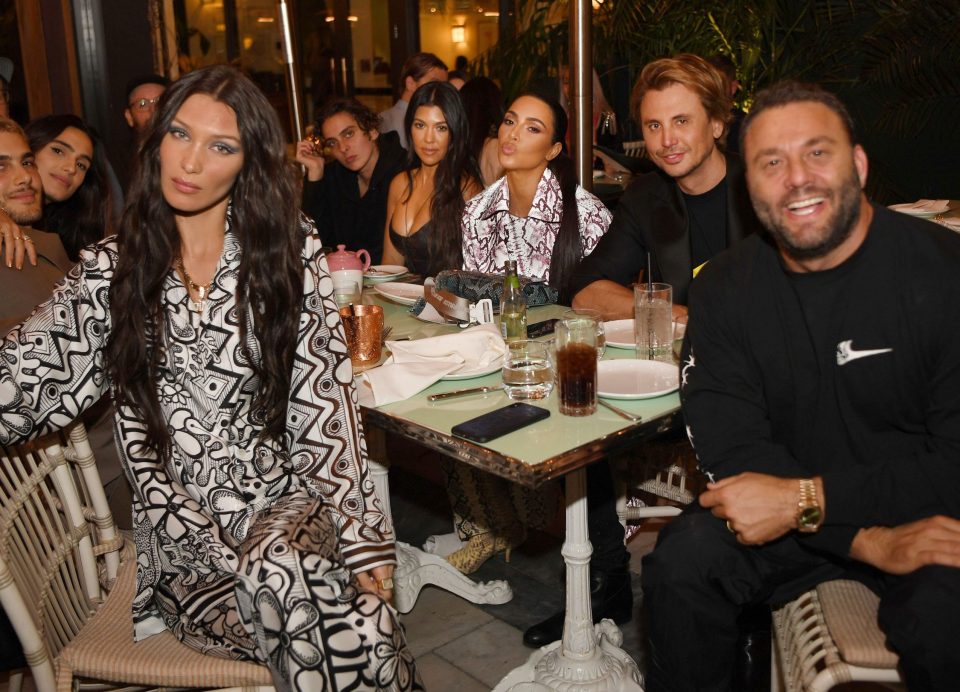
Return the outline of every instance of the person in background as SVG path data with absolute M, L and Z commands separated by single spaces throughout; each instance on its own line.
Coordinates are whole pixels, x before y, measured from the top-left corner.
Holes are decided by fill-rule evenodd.
M 36 158 L 36 166 L 43 184 L 44 206 L 41 228 L 58 234 L 71 260 L 76 261 L 82 248 L 112 234 L 114 226 L 112 197 L 106 170 L 107 163 L 102 142 L 92 128 L 76 116 L 67 114 L 46 116 L 31 121 L 25 129 Z
M 465 71 L 455 70 L 448 73 L 448 82 L 452 84 L 457 90 L 461 90 L 465 83 L 469 80 L 469 76 Z
M 614 145 L 617 133 L 615 111 L 606 98 L 598 73 L 593 68 L 592 73 L 592 144 Z M 570 70 L 568 66 L 562 66 L 560 72 L 560 88 L 559 101 L 569 119 L 570 115 L 572 92 L 570 80 Z M 568 131 L 567 144 L 570 145 L 570 134 Z
M 4 220 L 0 222 L 0 234 L 6 257 L 5 266 L 0 271 L 0 337 L 27 317 L 35 307 L 49 297 L 56 283 L 63 278 L 72 265 L 57 235 L 35 229 L 35 225 L 42 217 L 43 193 L 34 155 L 29 146 L 26 135 L 19 125 L 6 118 L 0 118 L 0 206 L 4 211 Z M 32 246 L 36 254 L 36 263 L 24 262 L 23 246 Z M 13 256 L 19 245 L 20 258 Z M 13 270 L 14 259 L 20 272 Z
M 133 607 L 133 637 L 139 642 L 167 629 L 184 644 L 213 656 L 254 660 L 269 667 L 277 689 L 423 689 L 396 613 L 390 606 L 395 548 L 390 521 L 372 490 L 345 338 L 319 238 L 298 210 L 295 175 L 287 160 L 282 129 L 271 103 L 249 79 L 233 68 L 217 65 L 190 72 L 169 88 L 145 136 L 120 235 L 81 251 L 81 262 L 30 319 L 10 332 L 0 346 L 0 445 L 11 445 L 51 431 L 73 419 L 108 389 L 116 404 L 115 429 L 126 472 L 133 485 L 139 576 Z M 62 359 L 50 360 L 44 344 L 57 342 Z
M 426 276 L 434 276 L 444 269 L 459 269 L 462 263 L 461 220 L 466 201 L 481 191 L 479 168 L 469 148 L 469 128 L 462 102 L 456 89 L 447 82 L 432 82 L 419 87 L 413 95 L 406 118 L 406 128 L 410 143 L 407 170 L 395 176 L 390 185 L 384 234 L 383 263 L 404 265 L 413 272 Z
M 496 133 L 502 122 L 504 111 L 503 96 L 501 90 L 494 81 L 484 77 L 475 77 L 467 82 L 460 91 L 470 126 L 470 148 L 480 167 L 483 185 L 489 186 L 504 174 L 499 162 L 499 146 Z
M 137 141 L 141 140 L 148 128 L 160 97 L 169 86 L 169 80 L 163 76 L 153 74 L 133 78 L 126 86 L 127 101 L 124 110 L 124 118 L 128 125 L 133 131 Z
M 381 262 L 383 251 L 383 235 L 390 182 L 403 168 L 407 156 L 395 132 L 380 133 L 378 116 L 354 98 L 335 98 L 324 105 L 316 115 L 315 138 L 298 142 L 295 159 L 307 169 L 303 186 L 302 210 L 315 221 L 324 246 L 334 248 L 341 243 L 352 251 L 366 249 L 375 265 Z M 325 163 L 320 146 L 329 149 L 334 159 L 330 164 Z
M 447 65 L 434 54 L 425 52 L 416 54 L 407 59 L 402 68 L 400 78 L 400 99 L 389 109 L 380 114 L 381 122 L 380 133 L 397 132 L 400 138 L 400 142 L 404 149 L 410 149 L 405 124 L 405 118 L 411 97 L 418 87 L 429 82 L 438 81 L 446 82 L 448 77 Z
M 746 114 L 742 109 L 732 103 L 731 108 L 731 119 L 728 124 L 727 132 L 723 141 L 725 151 L 740 154 L 740 129 Z M 733 61 L 727 55 L 717 54 L 706 60 L 726 77 L 731 100 L 735 98 L 740 88 L 740 84 Z
M 12 79 L 14 68 L 13 62 L 8 58 L 4 57 L 0 57 L 0 118 L 10 119 L 9 103 L 11 98 L 10 89 L 10 83 Z
M 750 197 L 766 232 L 750 237 L 708 263 L 690 289 L 690 318 L 681 365 L 681 405 L 692 445 L 709 482 L 705 493 L 659 533 L 656 549 L 643 560 L 642 579 L 651 657 L 645 690 L 730 690 L 740 614 L 748 606 L 782 604 L 825 581 L 846 578 L 864 583 L 880 597 L 876 618 L 898 660 L 905 687 L 912 692 L 955 690 L 960 673 L 960 465 L 960 340 L 955 316 L 960 299 L 960 238 L 952 230 L 872 204 L 864 193 L 869 164 L 848 111 L 836 96 L 814 85 L 786 81 L 758 94 L 741 132 Z
M 566 114 L 557 102 L 541 95 L 525 94 L 511 102 L 498 130 L 500 162 L 506 174 L 468 203 L 463 215 L 464 269 L 489 273 L 501 272 L 506 259 L 517 260 L 518 273 L 532 280 L 548 282 L 559 291 L 563 302 L 573 270 L 582 257 L 590 253 L 610 224 L 610 213 L 597 198 L 578 185 L 574 168 L 563 147 L 567 125 Z M 527 524 L 539 513 L 528 510 L 527 504 L 538 499 L 535 495 L 514 495 L 509 482 L 463 464 L 444 463 L 448 493 L 459 538 L 466 544 L 446 557 L 459 571 L 470 574 L 496 553 L 514 548 L 525 540 Z

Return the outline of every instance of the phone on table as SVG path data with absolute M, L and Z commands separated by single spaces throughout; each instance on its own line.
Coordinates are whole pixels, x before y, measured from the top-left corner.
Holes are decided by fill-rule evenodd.
M 528 325 L 527 330 L 527 338 L 539 338 L 539 337 L 554 333 L 556 324 L 559 321 L 557 317 Z
M 484 443 L 500 437 L 521 428 L 549 417 L 549 410 L 521 402 L 517 402 L 502 408 L 495 410 L 458 424 L 452 428 L 453 435 L 476 442 Z

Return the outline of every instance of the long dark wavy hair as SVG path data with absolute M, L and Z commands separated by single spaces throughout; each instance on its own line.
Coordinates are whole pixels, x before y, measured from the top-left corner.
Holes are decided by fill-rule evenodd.
M 130 405 L 146 423 L 148 444 L 162 459 L 170 454 L 171 440 L 158 400 L 159 365 L 164 341 L 162 286 L 181 247 L 173 210 L 161 194 L 160 145 L 185 100 L 202 93 L 230 107 L 235 112 L 245 161 L 231 191 L 230 226 L 243 250 L 238 276 L 236 312 L 241 341 L 240 359 L 254 369 L 260 384 L 254 403 L 254 419 L 264 425 L 264 435 L 283 443 L 287 403 L 303 295 L 303 264 L 301 259 L 304 237 L 299 221 L 299 202 L 291 166 L 286 162 L 284 137 L 275 111 L 256 85 L 234 68 L 218 65 L 190 72 L 165 91 L 143 142 L 118 237 L 119 257 L 110 292 L 110 307 L 113 326 L 107 349 L 107 367 L 118 405 Z M 248 344 L 253 336 L 259 341 L 260 359 L 254 359 Z M 251 313 L 253 334 L 248 332 Z
M 469 147 L 469 127 L 464 107 L 456 88 L 446 82 L 429 82 L 419 87 L 411 98 L 404 124 L 410 144 L 407 161 L 408 199 L 413 189 L 413 171 L 421 167 L 422 163 L 413 146 L 412 126 L 418 108 L 422 106 L 437 106 L 442 112 L 448 128 L 449 140 L 447 153 L 439 164 L 434 179 L 434 190 L 430 208 L 432 228 L 426 240 L 431 270 L 460 269 L 463 263 L 461 222 L 465 203 L 463 196 L 465 189 L 472 183 L 479 185 L 481 176 L 477 162 Z
M 558 101 L 541 93 L 529 92 L 519 95 L 516 100 L 524 96 L 537 99 L 549 107 L 552 113 L 551 143 L 558 143 L 562 145 L 561 153 L 548 162 L 548 167 L 556 177 L 561 188 L 562 209 L 560 227 L 553 247 L 549 271 L 550 277 L 550 284 L 560 292 L 562 298 L 570 298 L 567 293 L 573 272 L 583 255 L 583 248 L 579 224 L 579 216 L 576 198 L 578 181 L 574 163 L 566 152 L 565 141 L 568 121 L 566 113 Z
M 82 183 L 70 198 L 59 202 L 50 200 L 44 203 L 42 220 L 38 227 L 57 234 L 71 260 L 77 261 L 80 249 L 114 232 L 113 202 L 107 175 L 107 162 L 101 140 L 94 129 L 77 116 L 69 114 L 43 116 L 32 121 L 25 128 L 31 150 L 36 154 L 70 127 L 83 132 L 92 142 L 93 155 L 91 165 Z
M 473 78 L 466 82 L 459 92 L 465 108 L 470 129 L 470 149 L 476 160 L 479 161 L 486 139 L 495 135 L 504 115 L 504 108 L 502 91 L 491 79 L 481 76 Z M 483 184 L 488 185 L 494 182 L 484 180 Z

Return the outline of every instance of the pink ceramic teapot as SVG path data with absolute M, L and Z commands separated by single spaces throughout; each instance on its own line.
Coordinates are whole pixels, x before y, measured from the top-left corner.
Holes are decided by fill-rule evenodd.
M 369 254 L 365 249 L 361 249 L 355 252 L 345 250 L 345 245 L 341 244 L 337 246 L 337 250 L 327 255 L 327 261 L 331 272 L 342 270 L 358 270 L 362 272 L 367 270 L 371 264 L 371 260 Z

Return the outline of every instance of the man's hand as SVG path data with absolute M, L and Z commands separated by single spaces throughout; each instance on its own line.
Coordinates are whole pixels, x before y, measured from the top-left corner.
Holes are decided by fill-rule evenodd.
M 306 139 L 298 142 L 296 149 L 296 160 L 304 166 L 306 170 L 308 180 L 314 182 L 323 179 L 325 162 L 323 156 L 318 150 L 318 145 L 312 140 Z
M 871 565 L 887 573 L 900 575 L 907 574 L 927 565 L 939 565 L 960 568 L 960 521 L 944 516 L 935 516 L 893 528 L 873 527 L 861 529 L 855 536 L 851 546 L 851 557 Z
M 737 536 L 739 542 L 746 545 L 759 545 L 776 539 L 795 528 L 800 494 L 798 479 L 786 479 L 758 473 L 748 472 L 707 484 L 707 490 L 699 498 L 699 503 L 719 518 L 727 520 L 728 526 Z M 823 507 L 823 492 L 820 486 L 818 494 Z
M 1 207 L 0 210 L 0 243 L 3 247 L 3 260 L 8 268 L 15 267 L 22 270 L 25 253 L 32 266 L 37 266 L 37 257 L 36 250 L 32 241 Z
M 388 602 L 392 602 L 393 594 L 393 584 L 392 580 L 394 571 L 394 567 L 390 565 L 376 567 L 369 571 L 357 573 L 357 578 L 361 588 L 365 591 L 376 594 Z

